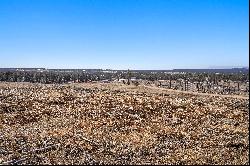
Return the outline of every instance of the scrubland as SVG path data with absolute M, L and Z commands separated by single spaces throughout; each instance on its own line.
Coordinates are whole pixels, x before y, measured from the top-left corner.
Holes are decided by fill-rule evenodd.
M 206 95 L 163 90 L 159 88 L 151 88 L 144 86 L 109 84 L 90 84 L 86 83 L 69 85 L 18 83 L 0 83 L 0 164 L 138 164 L 249 164 L 249 98 L 240 96 Z

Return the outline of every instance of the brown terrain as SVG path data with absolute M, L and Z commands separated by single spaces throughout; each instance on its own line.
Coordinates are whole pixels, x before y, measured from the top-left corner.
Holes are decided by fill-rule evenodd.
M 137 164 L 189 164 L 249 164 L 249 96 L 211 94 L 179 91 L 139 85 L 139 86 L 110 83 L 104 84 L 79 83 L 60 85 L 53 84 L 49 85 L 26 83 L 0 83 L 0 164 Z

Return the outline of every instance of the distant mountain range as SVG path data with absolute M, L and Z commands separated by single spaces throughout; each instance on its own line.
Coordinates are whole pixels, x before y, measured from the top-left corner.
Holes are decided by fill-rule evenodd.
M 175 69 L 172 71 L 181 72 L 207 72 L 212 73 L 210 72 L 215 73 L 249 73 L 249 68 L 232 68 L 228 69 Z
M 243 67 L 239 68 L 229 68 L 219 69 L 221 68 L 213 69 L 182 69 L 164 70 L 131 70 L 129 71 L 142 72 L 197 72 L 220 73 L 249 73 L 249 67 Z M 126 70 L 121 70 L 103 69 L 55 69 L 37 68 L 0 68 L 0 72 L 15 71 L 42 71 L 46 70 L 53 71 L 77 71 L 94 72 L 110 71 L 128 71 Z
M 248 68 L 246 69 L 250 68 L 246 66 L 211 66 L 207 68 L 210 69 L 228 69 L 241 68 Z
M 15 71 L 23 71 L 21 70 L 26 71 L 32 71 L 43 70 L 47 70 L 44 68 L 0 68 L 0 72 Z

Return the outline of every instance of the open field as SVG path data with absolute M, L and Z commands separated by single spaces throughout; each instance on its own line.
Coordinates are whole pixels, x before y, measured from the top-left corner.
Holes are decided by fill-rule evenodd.
M 206 94 L 169 90 L 163 88 L 117 84 L 84 83 L 59 85 L 53 84 L 11 83 L 0 83 L 0 164 L 249 164 L 249 98 L 245 96 Z

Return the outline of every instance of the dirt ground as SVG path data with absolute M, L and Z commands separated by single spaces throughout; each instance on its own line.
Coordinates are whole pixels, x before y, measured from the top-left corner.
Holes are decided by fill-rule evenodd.
M 231 164 L 236 165 L 249 164 L 249 98 L 245 96 L 220 95 L 169 90 L 163 88 L 117 84 L 99 83 L 85 83 L 57 85 L 53 84 L 49 85 L 26 83 L 0 83 L 0 164 L 131 164 L 184 164 L 188 165 L 195 164 Z
M 180 93 L 196 95 L 211 96 L 225 97 L 243 99 L 249 99 L 249 96 L 241 95 L 229 95 L 217 94 L 205 93 L 201 93 L 189 91 L 185 91 L 169 89 L 161 88 L 160 87 L 148 86 L 141 85 L 137 86 L 131 85 L 127 85 L 116 83 L 85 83 L 83 84 L 72 84 L 68 86 L 70 86 L 96 88 L 106 89 L 115 90 L 135 91 L 141 92 L 154 93 Z

